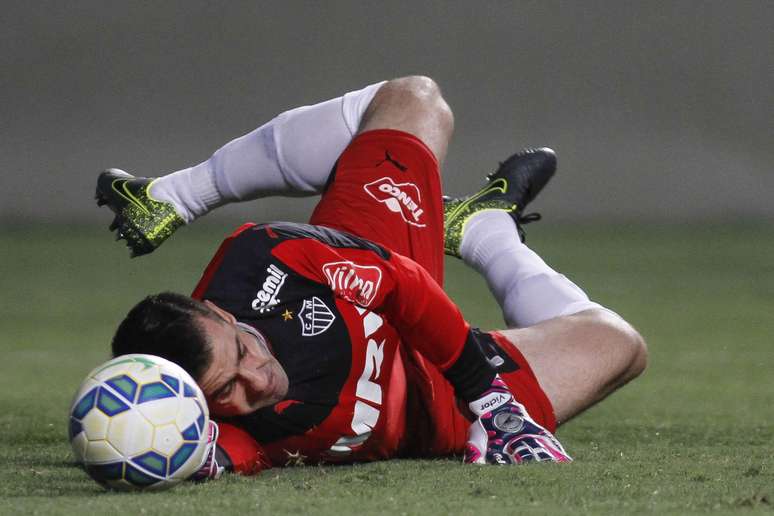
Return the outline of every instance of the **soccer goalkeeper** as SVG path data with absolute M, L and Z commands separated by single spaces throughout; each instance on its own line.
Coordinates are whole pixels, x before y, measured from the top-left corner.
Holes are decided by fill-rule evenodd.
M 522 211 L 554 174 L 557 159 L 549 148 L 523 151 L 503 162 L 481 191 L 469 197 L 442 201 L 439 171 L 453 130 L 452 114 L 434 82 L 424 77 L 409 77 L 372 85 L 326 102 L 289 111 L 220 149 L 207 162 L 153 180 L 133 177 L 115 169 L 104 172 L 98 180 L 97 197 L 117 214 L 112 225 L 137 256 L 154 250 L 178 228 L 224 203 L 274 195 L 323 194 L 308 224 L 245 224 L 222 244 L 190 297 L 168 293 L 150 296 L 131 309 L 113 339 L 113 354 L 154 353 L 179 363 L 198 381 L 220 426 L 216 458 L 219 466 L 245 473 L 301 461 L 353 462 L 409 456 L 464 454 L 466 462 L 506 464 L 536 461 L 566 462 L 571 459 L 554 435 L 555 428 L 643 372 L 646 359 L 645 345 L 639 334 L 616 314 L 591 301 L 581 289 L 548 266 L 523 243 L 522 223 L 533 220 Z M 443 289 L 443 248 L 484 275 L 510 329 L 486 333 L 470 327 Z

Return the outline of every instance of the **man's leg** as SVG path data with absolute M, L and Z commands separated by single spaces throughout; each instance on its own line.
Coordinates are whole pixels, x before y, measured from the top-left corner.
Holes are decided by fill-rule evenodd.
M 551 269 L 540 257 L 520 241 L 514 221 L 506 212 L 489 211 L 474 215 L 466 226 L 460 249 L 463 260 L 484 276 L 503 311 L 504 317 L 509 326 L 521 326 L 498 332 L 517 348 L 528 362 L 552 404 L 557 421 L 565 422 L 640 374 L 645 368 L 647 355 L 645 343 L 641 336 L 617 314 L 591 301 L 581 289 L 564 276 Z
M 539 256 L 520 240 L 515 222 L 510 215 L 502 211 L 485 211 L 476 214 L 467 222 L 459 251 L 463 261 L 483 275 L 503 312 L 503 316 L 508 327 L 528 327 L 545 320 L 594 308 L 602 308 L 596 303 L 592 302 L 582 290 L 570 280 L 547 265 Z
M 108 205 L 116 215 L 110 229 L 126 240 L 134 256 L 152 252 L 179 228 L 223 204 L 271 195 L 301 196 L 321 193 L 328 181 L 333 166 L 356 133 L 384 129 L 407 132 L 424 142 L 438 162 L 443 159 L 453 125 L 451 113 L 434 82 L 424 77 L 408 77 L 373 85 L 317 105 L 298 108 L 284 113 L 250 133 L 230 142 L 201 164 L 172 173 L 157 179 L 136 178 L 118 169 L 110 169 L 99 175 L 96 198 L 99 205 Z
M 444 161 L 454 127 L 454 118 L 450 108 L 442 96 L 439 88 L 435 82 L 426 77 L 412 76 L 387 82 L 377 93 L 364 115 L 361 123 L 360 132 L 382 129 L 392 129 L 406 132 L 415 136 L 430 148 L 440 165 Z
M 149 194 L 155 199 L 171 203 L 187 224 L 214 208 L 226 203 L 244 201 L 272 195 L 298 196 L 320 194 L 336 161 L 360 126 L 362 117 L 374 96 L 382 86 L 383 81 L 315 105 L 301 107 L 285 112 L 253 131 L 230 142 L 218 150 L 206 162 L 160 177 L 149 187 Z
M 642 337 L 618 315 L 601 307 L 548 320 L 529 327 L 499 331 L 526 359 L 551 403 L 558 424 L 562 424 L 585 410 L 641 374 L 645 369 L 647 361 L 646 345 Z
M 406 77 L 376 84 L 315 105 L 300 107 L 283 113 L 257 129 L 228 143 L 205 162 L 159 178 L 151 186 L 149 192 L 156 199 L 172 203 L 187 223 L 205 214 L 212 208 L 226 203 L 244 201 L 272 195 L 298 196 L 320 194 L 336 161 L 357 132 L 386 128 L 401 130 L 416 136 L 431 148 L 439 162 L 445 155 L 452 124 L 450 111 L 431 80 L 420 77 Z
M 332 180 L 310 219 L 311 224 L 333 227 L 379 243 L 420 263 L 441 284 L 443 271 L 443 223 L 441 206 L 440 161 L 444 159 L 453 128 L 453 116 L 438 87 L 431 79 L 424 77 L 408 77 L 386 82 L 375 96 L 363 117 L 358 135 L 340 157 Z

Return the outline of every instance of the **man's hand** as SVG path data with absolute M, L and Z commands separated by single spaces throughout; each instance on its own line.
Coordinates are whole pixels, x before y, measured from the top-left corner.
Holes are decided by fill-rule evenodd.
M 217 480 L 222 474 L 225 468 L 218 466 L 216 458 L 217 440 L 219 433 L 218 425 L 213 421 L 209 420 L 207 448 L 206 449 L 203 462 L 199 469 L 188 479 L 195 481 Z
M 479 399 L 469 404 L 471 411 L 478 416 L 469 429 L 468 439 L 464 459 L 466 463 L 485 464 L 518 464 L 530 461 L 570 462 L 572 460 L 557 439 L 548 431 L 531 419 L 524 406 L 515 401 L 504 382 L 496 377 L 491 389 Z

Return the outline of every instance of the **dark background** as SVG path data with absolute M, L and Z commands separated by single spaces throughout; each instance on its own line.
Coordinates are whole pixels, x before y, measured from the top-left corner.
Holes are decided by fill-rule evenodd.
M 109 222 L 109 214 L 97 212 L 92 200 L 95 176 L 103 167 L 116 166 L 140 175 L 158 175 L 205 160 L 221 144 L 250 130 L 285 109 L 330 98 L 378 80 L 410 74 L 426 74 L 437 80 L 456 114 L 457 130 L 445 171 L 447 192 L 457 195 L 473 190 L 500 159 L 525 145 L 550 145 L 560 154 L 560 174 L 537 205 L 554 220 L 597 219 L 679 221 L 773 218 L 774 183 L 774 2 L 441 2 L 212 2 L 175 0 L 160 2 L 2 2 L 0 100 L 2 180 L 0 220 Z M 237 223 L 244 219 L 305 218 L 312 201 L 260 201 L 212 215 Z

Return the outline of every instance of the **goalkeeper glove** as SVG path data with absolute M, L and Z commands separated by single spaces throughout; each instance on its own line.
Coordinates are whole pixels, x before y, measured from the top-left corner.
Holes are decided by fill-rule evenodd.
M 217 441 L 219 433 L 218 425 L 213 421 L 210 420 L 209 423 L 207 443 L 203 461 L 201 467 L 188 479 L 195 481 L 202 481 L 219 479 L 225 469 L 219 466 L 216 459 Z
M 524 406 L 515 401 L 507 386 L 498 375 L 494 379 L 490 388 L 479 398 L 468 405 L 477 418 L 469 429 L 464 460 L 466 463 L 485 464 L 518 464 L 530 461 L 570 462 L 572 460 L 557 439 L 547 430 L 536 423 L 529 415 Z

